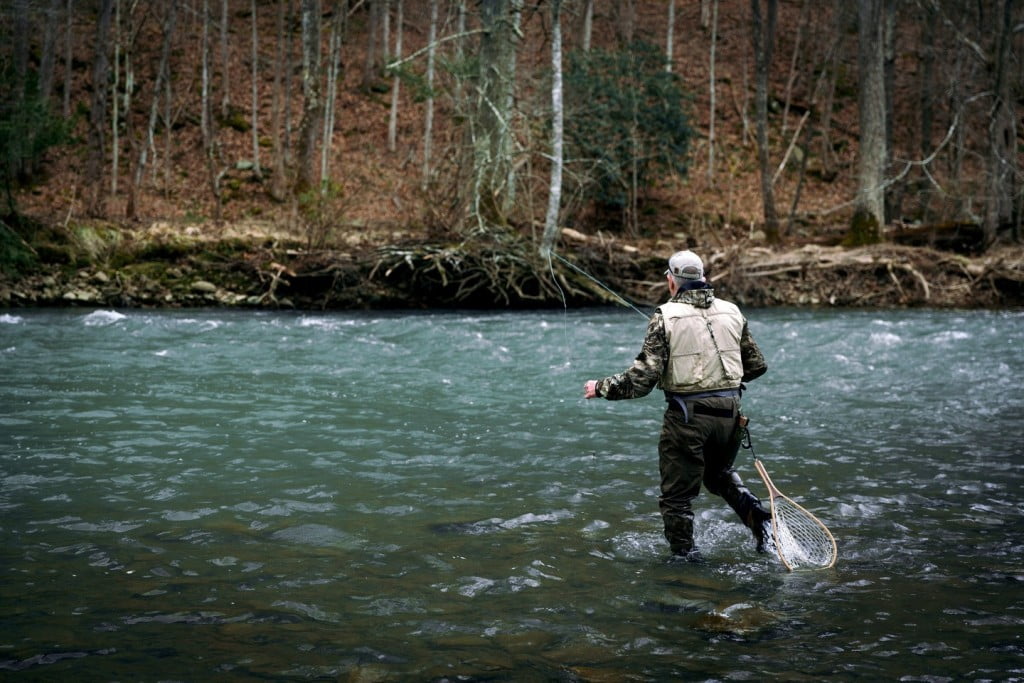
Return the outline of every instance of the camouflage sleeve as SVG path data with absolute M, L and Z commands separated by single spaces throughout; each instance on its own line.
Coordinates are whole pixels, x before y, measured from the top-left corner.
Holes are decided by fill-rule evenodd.
M 669 354 L 668 344 L 661 313 L 659 309 L 651 318 L 641 350 L 630 367 L 621 373 L 599 380 L 597 384 L 597 394 L 609 400 L 615 400 L 639 398 L 649 394 L 658 383 L 667 365 Z
M 746 323 L 744 323 L 740 341 L 740 349 L 743 368 L 744 373 L 742 379 L 743 383 L 759 377 L 767 371 L 767 366 L 763 355 L 748 329 Z

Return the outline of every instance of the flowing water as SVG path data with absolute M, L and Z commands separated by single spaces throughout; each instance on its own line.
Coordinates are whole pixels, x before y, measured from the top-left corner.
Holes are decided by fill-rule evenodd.
M 0 315 L 0 665 L 4 677 L 55 680 L 636 680 L 1024 680 L 1024 394 L 1024 314 L 1017 312 L 864 312 L 746 311 L 771 369 L 744 395 L 755 450 L 781 489 L 824 519 L 838 540 L 839 560 L 832 570 L 788 573 L 776 558 L 755 554 L 753 540 L 720 499 L 702 493 L 695 506 L 704 564 L 668 563 L 658 510 L 656 441 L 663 407 L 661 396 L 618 402 L 582 400 L 583 381 L 625 369 L 639 348 L 646 321 L 628 309 L 501 313 L 295 313 L 94 311 L 80 310 L 9 311 Z M 737 464 L 754 493 L 765 494 L 746 450 Z

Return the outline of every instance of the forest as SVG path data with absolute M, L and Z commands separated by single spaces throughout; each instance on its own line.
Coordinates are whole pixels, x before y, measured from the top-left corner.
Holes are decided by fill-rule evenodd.
M 302 308 L 539 307 L 626 303 L 653 304 L 664 296 L 664 260 L 677 249 L 692 248 L 703 256 L 716 291 L 745 305 L 999 307 L 1024 305 L 1024 167 L 1024 4 L 1016 0 L 52 0 L 13 0 L 0 7 L 0 167 L 4 195 L 0 226 L 0 306 L 221 306 Z

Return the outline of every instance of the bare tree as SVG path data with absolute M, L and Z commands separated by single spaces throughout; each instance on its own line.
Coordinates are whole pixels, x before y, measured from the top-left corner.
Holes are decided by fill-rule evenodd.
M 1011 85 L 1012 79 L 1007 72 L 1010 68 L 1010 45 L 1014 28 L 1012 20 L 1014 0 L 998 0 L 992 13 L 994 44 L 992 52 L 993 96 L 988 133 L 987 183 L 988 187 L 983 227 L 987 247 L 994 242 L 1000 225 L 1020 224 L 1013 221 L 1014 205 L 1019 169 L 1019 159 L 1013 89 Z
M 57 49 L 57 29 L 61 13 L 61 5 L 64 0 L 50 0 L 45 12 L 45 17 L 43 33 L 43 44 L 40 67 L 39 82 L 39 93 L 42 100 L 48 103 L 53 93 L 54 71 Z
M 120 150 L 119 129 L 120 116 L 118 93 L 120 86 L 122 38 L 121 0 L 115 0 L 114 9 L 114 49 L 113 72 L 113 94 L 111 98 L 112 111 L 110 123 L 111 133 L 111 164 L 112 168 L 110 182 L 111 197 L 116 196 L 118 188 Z M 128 87 L 124 91 L 128 93 Z
M 12 54 L 13 67 L 15 78 L 15 97 L 19 102 L 24 99 L 28 80 L 30 21 L 28 0 L 14 0 L 13 9 Z
M 64 79 L 62 106 L 62 114 L 65 119 L 69 119 L 71 114 L 70 99 L 72 76 L 73 53 L 72 48 L 73 31 L 72 28 L 73 4 L 73 0 L 67 0 L 65 11 Z
M 937 49 L 936 39 L 939 13 L 937 7 L 931 3 L 921 3 L 921 10 L 924 14 L 921 23 L 922 29 L 919 51 L 920 75 L 918 79 L 918 109 L 920 113 L 920 123 L 918 149 L 922 158 L 927 157 L 931 151 L 935 119 L 934 110 L 937 100 L 935 91 L 936 85 L 935 80 Z M 917 194 L 921 207 L 920 211 L 923 221 L 927 222 L 929 210 L 929 182 L 926 169 L 921 168 Z
M 781 130 L 784 135 L 786 131 L 793 88 L 798 75 L 798 64 L 801 51 L 801 47 L 807 28 L 810 0 L 803 0 L 801 8 L 800 17 L 790 63 L 789 75 L 786 82 Z
M 430 0 L 430 15 L 428 35 L 428 50 L 426 76 L 427 98 L 425 103 L 422 175 L 422 183 L 425 188 L 431 173 L 431 163 L 434 115 L 434 96 L 433 92 L 435 73 L 436 43 L 438 14 L 438 0 Z
M 552 84 L 551 90 L 552 106 L 551 169 L 550 177 L 549 198 L 540 252 L 544 256 L 549 256 L 558 233 L 558 222 L 561 197 L 563 162 L 563 149 L 564 137 L 563 132 L 564 118 L 562 69 L 561 0 L 551 0 L 552 25 L 551 34 L 551 50 Z
M 323 106 L 320 89 L 321 60 L 320 55 L 321 31 L 321 0 L 301 0 L 303 61 L 302 70 L 303 115 L 300 127 L 299 145 L 297 159 L 297 190 L 301 192 L 314 188 L 316 184 L 314 155 Z
M 262 173 L 260 161 L 258 130 L 259 126 L 259 101 L 258 86 L 259 64 L 259 51 L 257 13 L 257 5 L 256 0 L 251 0 L 250 6 L 251 20 L 251 134 L 253 161 L 253 173 L 257 179 L 262 179 Z
M 762 15 L 761 0 L 751 0 L 752 33 L 755 62 L 755 74 L 756 128 L 761 189 L 766 236 L 769 242 L 777 242 L 779 238 L 779 228 L 769 165 L 769 153 L 767 127 L 768 103 L 768 79 L 774 46 L 777 11 L 777 0 L 767 0 L 765 15 Z
M 286 140 L 285 142 L 286 131 L 282 131 L 288 99 L 285 87 L 286 54 L 290 52 L 290 46 L 286 48 L 286 34 L 290 43 L 290 32 L 286 32 L 286 0 L 277 0 L 275 28 L 276 40 L 271 122 L 272 156 L 272 172 L 270 186 L 270 197 L 276 201 L 284 201 L 287 190 Z
M 668 7 L 667 25 L 666 34 L 666 60 L 665 71 L 671 73 L 673 67 L 674 51 L 674 36 L 675 14 L 675 0 L 669 0 Z
M 711 34 L 709 53 L 709 124 L 708 147 L 708 167 L 707 174 L 709 181 L 713 180 L 715 171 L 716 119 L 716 94 L 717 90 L 716 77 L 716 56 L 718 21 L 718 0 L 711 0 L 710 3 L 702 3 L 702 12 L 705 4 L 711 4 L 711 16 L 710 20 Z
M 392 75 L 391 103 L 388 130 L 388 150 L 393 153 L 397 150 L 397 125 L 400 87 L 401 79 L 397 68 Z M 396 60 L 400 60 L 402 56 L 403 19 L 403 0 L 397 0 L 396 13 L 395 42 L 394 56 Z
M 895 96 L 897 23 L 896 0 L 884 0 L 883 13 L 883 61 L 884 89 L 886 173 L 892 168 L 894 144 Z M 884 193 L 884 212 L 888 221 L 899 215 L 902 202 L 903 186 L 902 176 L 887 182 Z
M 345 13 L 336 1 L 330 26 L 328 58 L 327 89 L 326 97 L 324 98 L 323 137 L 321 148 L 320 193 L 326 195 L 329 188 L 329 160 L 332 147 L 337 96 L 337 86 L 341 69 L 340 57 Z
M 368 91 L 374 88 L 378 79 L 381 68 L 378 45 L 378 41 L 383 25 L 383 12 L 385 0 L 366 0 L 368 15 L 368 23 L 366 33 L 367 44 L 365 56 L 362 83 L 362 88 Z
M 293 130 L 292 109 L 290 105 L 293 88 L 292 81 L 294 58 L 294 32 L 292 27 L 295 22 L 295 7 L 294 0 L 287 0 L 287 23 L 285 61 L 287 67 L 284 71 L 284 126 L 283 149 L 285 162 L 290 164 L 292 159 Z
M 101 182 L 106 138 L 108 82 L 110 71 L 110 64 L 108 55 L 114 0 L 101 0 L 96 36 L 92 75 L 92 96 L 88 132 L 88 150 L 85 166 L 85 177 L 92 186 L 87 198 L 86 212 L 92 216 L 102 216 L 104 212 L 105 194 Z
M 230 71 L 229 66 L 230 62 L 229 41 L 229 28 L 230 17 L 228 4 L 230 0 L 221 0 L 220 41 L 221 63 L 221 116 L 226 119 L 230 113 Z
M 591 48 L 592 33 L 593 27 L 594 0 L 583 0 L 582 25 L 581 33 L 582 37 L 581 42 L 581 49 L 585 52 L 589 52 Z
M 481 0 L 482 28 L 478 80 L 477 105 L 473 124 L 475 189 L 473 196 L 475 202 L 474 215 L 485 225 L 502 225 L 506 223 L 511 198 L 509 182 L 513 168 L 512 155 L 511 105 L 515 78 L 515 55 L 518 0 Z
M 616 38 L 620 47 L 625 47 L 632 43 L 635 37 L 636 27 L 636 0 L 618 0 L 612 3 L 612 11 Z
M 858 0 L 858 47 L 859 119 L 858 186 L 851 225 L 845 240 L 847 244 L 865 244 L 879 241 L 885 221 L 884 189 L 887 163 L 884 56 L 884 0 Z
M 850 7 L 845 0 L 837 0 L 834 5 L 831 35 L 837 37 L 834 43 L 837 49 L 831 50 L 831 58 L 825 59 L 822 67 L 827 75 L 824 83 L 825 87 L 821 109 L 821 119 L 817 128 L 820 141 L 821 173 L 823 179 L 830 182 L 838 175 L 836 155 L 832 136 L 834 103 L 840 69 L 838 44 L 840 45 L 846 32 L 845 27 L 849 21 Z
M 201 91 L 201 124 L 204 154 L 209 185 L 215 204 L 215 221 L 219 223 L 221 219 L 222 209 L 222 201 L 219 185 L 220 178 L 216 168 L 216 153 L 215 124 L 212 117 L 211 106 L 210 24 L 209 0 L 203 0 L 202 8 L 201 57 L 202 66 Z
M 156 126 L 161 98 L 164 93 L 165 84 L 170 80 L 170 54 L 175 28 L 177 2 L 173 0 L 165 0 L 161 3 L 164 10 L 162 25 L 163 29 L 159 62 L 151 98 L 148 122 L 143 139 L 138 144 L 138 155 L 133 174 L 126 207 L 127 218 L 134 219 L 137 213 L 137 198 L 148 161 L 148 154 L 152 149 L 155 156 L 154 130 Z

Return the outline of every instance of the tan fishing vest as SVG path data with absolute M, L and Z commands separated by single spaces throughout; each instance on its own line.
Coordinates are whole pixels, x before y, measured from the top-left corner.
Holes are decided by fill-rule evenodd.
M 679 302 L 668 302 L 660 307 L 670 348 L 669 362 L 659 387 L 668 392 L 684 394 L 738 388 L 743 375 L 740 341 L 745 320 L 736 305 L 715 298 L 707 309 Z

